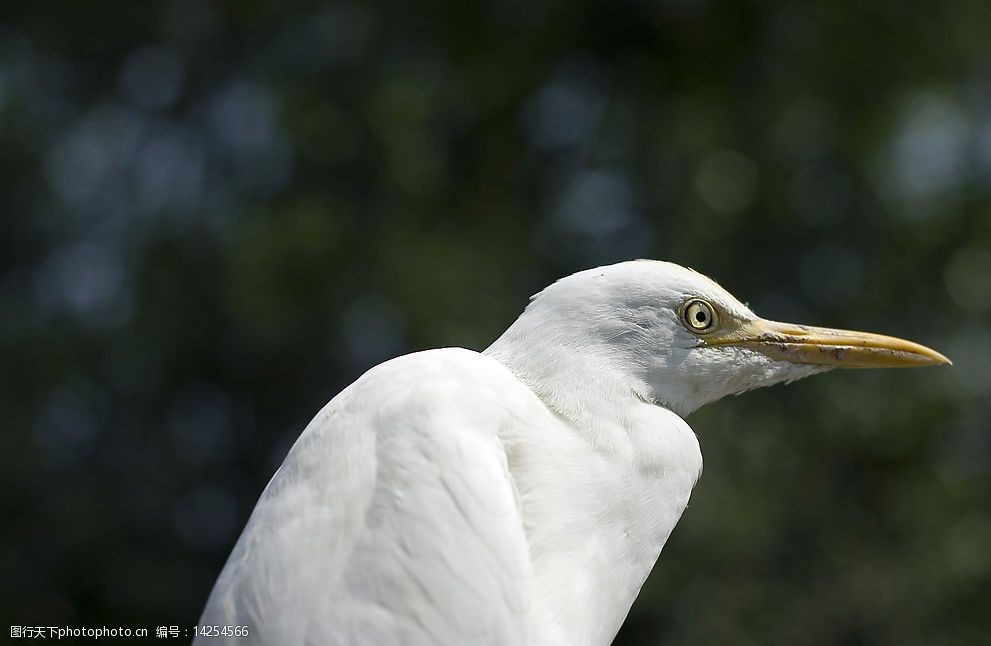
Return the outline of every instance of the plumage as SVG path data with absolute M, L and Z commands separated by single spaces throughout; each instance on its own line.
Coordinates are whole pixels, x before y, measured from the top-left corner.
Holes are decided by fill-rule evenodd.
M 611 642 L 685 507 L 703 466 L 698 441 L 683 417 L 702 404 L 759 386 L 799 378 L 837 365 L 783 360 L 769 355 L 787 352 L 806 358 L 809 348 L 789 349 L 786 335 L 815 335 L 782 327 L 774 348 L 744 331 L 764 321 L 708 278 L 675 264 L 634 260 L 565 277 L 536 296 L 518 320 L 484 353 L 454 348 L 425 351 L 392 360 L 373 368 L 331 400 L 305 429 L 266 488 L 212 591 L 200 624 L 248 626 L 249 638 L 231 638 L 237 644 L 528 644 L 580 646 Z M 685 317 L 686 302 L 701 298 L 719 323 L 718 336 L 702 336 Z M 841 344 L 845 357 L 860 357 L 865 351 Z

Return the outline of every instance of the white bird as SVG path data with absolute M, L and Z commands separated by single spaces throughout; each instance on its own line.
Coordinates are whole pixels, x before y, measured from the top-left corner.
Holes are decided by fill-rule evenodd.
M 248 636 L 230 637 L 230 643 L 285 645 L 589 645 L 608 644 L 615 636 L 683 510 L 703 467 L 697 438 L 683 418 L 701 406 L 722 397 L 840 367 L 889 367 L 946 364 L 949 359 L 925 346 L 887 336 L 774 322 L 762 319 L 710 279 L 690 269 L 660 261 L 632 261 L 575 273 L 539 292 L 512 326 L 483 353 L 453 347 L 406 355 L 374 367 L 329 402 L 307 426 L 264 491 L 211 593 L 198 627 L 223 635 L 242 625 Z

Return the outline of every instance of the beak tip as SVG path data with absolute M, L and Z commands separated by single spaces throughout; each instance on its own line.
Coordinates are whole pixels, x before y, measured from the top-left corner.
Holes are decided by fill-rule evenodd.
M 924 361 L 918 365 L 923 367 L 948 366 L 952 366 L 953 362 L 943 354 L 931 349 L 927 349 L 928 351 L 921 357 Z
M 952 366 L 953 362 L 947 357 L 941 353 L 932 349 L 922 346 L 919 351 L 913 352 L 920 361 L 917 365 L 921 367 Z
M 952 360 L 940 352 L 934 349 L 923 346 L 920 347 L 925 350 L 924 355 L 930 360 L 928 365 L 937 366 L 945 365 L 952 366 L 953 364 Z

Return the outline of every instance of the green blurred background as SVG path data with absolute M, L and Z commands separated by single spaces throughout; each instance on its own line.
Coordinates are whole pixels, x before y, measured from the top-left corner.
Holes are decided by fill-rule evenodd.
M 692 415 L 707 465 L 689 506 L 617 640 L 616 644 L 991 644 L 991 3 L 981 0 L 931 2 L 523 1 L 492 2 L 59 2 L 5 3 L 0 12 L 0 444 L 0 575 L 4 625 L 191 625 L 259 493 L 312 413 L 372 364 L 416 349 L 455 345 L 481 350 L 512 321 L 532 294 L 557 277 L 598 264 L 638 257 L 670 259 L 708 273 L 768 318 L 873 330 L 914 338 L 952 356 L 953 369 L 836 373 L 723 401 Z

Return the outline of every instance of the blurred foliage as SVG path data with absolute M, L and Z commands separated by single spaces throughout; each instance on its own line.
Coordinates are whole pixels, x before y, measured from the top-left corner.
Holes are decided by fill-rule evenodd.
M 691 417 L 707 459 L 703 479 L 619 637 L 617 644 L 974 644 L 991 642 L 991 326 L 991 5 L 983 0 L 936 2 L 733 2 L 729 0 L 327 3 L 241 1 L 51 2 L 6 3 L 0 11 L 0 394 L 1 511 L 0 602 L 7 625 L 191 625 L 258 494 L 309 417 L 368 366 L 404 352 L 447 344 L 482 349 L 514 319 L 529 295 L 559 276 L 593 265 L 635 257 L 667 258 L 707 272 L 770 318 L 876 330 L 914 338 L 944 351 L 957 362 L 953 369 L 832 374 L 714 404 Z

